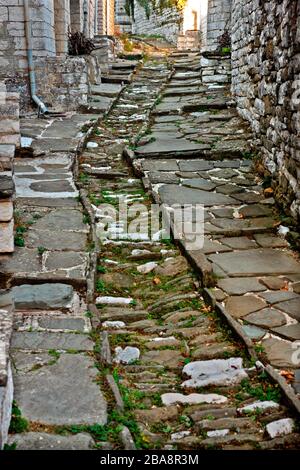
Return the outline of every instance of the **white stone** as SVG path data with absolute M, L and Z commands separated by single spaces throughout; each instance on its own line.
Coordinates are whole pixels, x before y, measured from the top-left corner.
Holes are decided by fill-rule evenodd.
M 241 408 L 238 408 L 238 412 L 243 414 L 247 413 L 254 412 L 257 410 L 261 410 L 263 411 L 276 408 L 279 408 L 279 404 L 273 401 L 259 401 L 245 406 Z
M 266 427 L 267 432 L 271 438 L 273 438 L 283 436 L 292 433 L 295 427 L 295 423 L 293 419 L 289 418 L 279 420 L 269 423 Z
M 105 296 L 101 296 L 96 298 L 96 304 L 100 304 L 117 305 L 129 305 L 133 300 L 132 298 L 116 297 Z
M 150 339 L 150 342 L 155 342 L 168 341 L 172 340 L 170 341 L 177 341 L 175 337 L 173 336 L 169 336 L 171 337 L 158 337 Z
M 8 200 L 1 200 L 0 203 L 0 222 L 7 222 L 11 220 L 13 216 L 13 205 L 12 201 Z
M 248 376 L 242 365 L 242 358 L 231 358 L 229 359 L 218 359 L 206 361 L 198 361 L 187 364 L 183 369 L 183 373 L 191 377 L 190 379 L 183 382 L 181 386 L 184 388 L 196 388 L 211 385 L 233 385 L 239 383 Z
M 222 437 L 227 435 L 228 433 L 229 435 L 229 429 L 223 429 L 219 430 L 207 431 L 207 437 Z
M 94 142 L 88 142 L 86 146 L 88 148 L 96 148 L 98 147 L 98 143 Z
M 154 270 L 158 265 L 158 264 L 154 262 L 150 262 L 145 264 L 144 264 L 137 267 L 137 271 L 140 273 L 145 274 L 147 274 Z
M 33 141 L 33 139 L 29 137 L 21 137 L 21 147 L 26 148 L 30 147 Z
M 182 431 L 180 432 L 172 433 L 171 435 L 171 439 L 172 441 L 176 441 L 184 438 L 185 437 L 189 436 L 192 433 L 189 431 Z
M 140 355 L 140 352 L 138 348 L 134 347 L 127 346 L 124 350 L 122 347 L 116 347 L 115 350 L 116 355 L 113 362 L 118 363 L 129 364 L 139 359 Z
M 151 254 L 151 251 L 149 250 L 134 249 L 133 251 L 132 249 L 131 255 L 135 257 L 138 256 L 146 255 Z
M 12 220 L 11 222 L 5 223 L 7 222 L 1 223 L 0 224 L 0 253 L 12 253 L 14 250 L 14 221 Z
M 221 395 L 215 394 L 203 394 L 193 393 L 188 395 L 184 395 L 179 393 L 166 393 L 161 396 L 162 403 L 167 406 L 178 403 L 181 404 L 186 404 L 193 405 L 206 403 L 209 404 L 219 404 L 227 402 L 227 397 Z
M 127 325 L 124 322 L 120 321 L 106 321 L 101 325 L 105 328 L 108 328 L 117 329 L 125 327 Z

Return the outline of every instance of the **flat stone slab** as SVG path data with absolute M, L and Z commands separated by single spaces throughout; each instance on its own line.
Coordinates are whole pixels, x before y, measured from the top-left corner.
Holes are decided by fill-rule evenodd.
M 286 324 L 286 319 L 283 313 L 275 309 L 270 308 L 266 308 L 259 311 L 246 316 L 244 319 L 248 322 L 257 326 L 269 328 L 279 327 Z
M 85 433 L 81 433 L 74 435 L 65 436 L 61 435 L 49 434 L 41 432 L 28 432 L 26 433 L 9 435 L 8 445 L 16 444 L 16 450 L 87 450 L 91 450 L 95 446 L 95 442 L 89 434 Z
M 219 280 L 217 285 L 229 295 L 242 295 L 251 292 L 260 292 L 265 290 L 265 287 L 255 278 L 248 277 L 250 278 L 238 278 L 230 279 L 230 278 Z
M 242 328 L 244 332 L 250 339 L 258 341 L 262 339 L 265 335 L 267 333 L 264 329 L 256 327 L 257 326 L 247 325 L 243 325 Z
M 284 326 L 277 327 L 272 329 L 273 332 L 280 335 L 281 336 L 292 341 L 300 340 L 300 325 L 298 322 L 297 324 L 293 324 Z
M 242 358 L 231 358 L 229 359 L 217 359 L 206 361 L 198 361 L 187 364 L 183 369 L 183 373 L 191 377 L 191 378 L 183 382 L 181 387 L 186 388 L 195 388 L 213 385 L 218 386 L 225 385 L 225 386 L 238 384 L 244 379 L 249 377 L 243 367 Z
M 231 248 L 236 250 L 240 250 L 256 248 L 257 246 L 254 240 L 250 239 L 246 237 L 225 237 L 220 240 L 220 241 Z
M 143 363 L 152 364 L 160 364 L 169 367 L 178 367 L 184 359 L 180 351 L 176 350 L 171 350 L 166 349 L 164 350 L 160 350 L 156 351 L 156 350 L 147 351 L 142 355 L 141 360 Z
M 71 307 L 74 296 L 74 290 L 72 286 L 66 284 L 56 283 L 32 285 L 28 284 L 17 286 L 12 289 L 16 310 L 41 309 L 66 308 Z
M 194 178 L 190 179 L 185 179 L 182 181 L 182 185 L 186 187 L 207 191 L 211 191 L 215 189 L 216 188 L 216 184 L 208 180 L 200 178 Z
M 269 361 L 273 366 L 281 368 L 289 367 L 292 368 L 299 368 L 299 360 L 297 352 L 297 349 L 293 348 L 293 342 L 282 340 L 273 337 L 263 340 L 262 342 L 265 352 Z
M 180 204 L 178 205 L 191 204 L 202 204 L 206 206 L 237 204 L 234 200 L 228 196 L 207 191 L 199 190 L 171 184 L 160 186 L 158 191 L 161 198 L 163 202 L 169 205 Z
M 160 171 L 164 172 L 175 171 L 179 168 L 176 160 L 168 159 L 167 161 L 159 160 L 160 161 L 146 159 L 148 160 L 142 160 L 141 163 L 143 170 L 148 171 Z
M 175 404 L 193 405 L 202 404 L 220 404 L 225 403 L 228 399 L 224 396 L 216 394 L 203 394 L 193 393 L 188 395 L 184 395 L 179 393 L 166 393 L 161 396 L 162 404 L 168 406 Z
M 297 297 L 297 298 L 276 304 L 276 307 L 283 311 L 293 318 L 300 322 L 300 296 Z
M 77 210 L 59 209 L 52 211 L 36 221 L 34 225 L 34 229 L 37 230 L 58 231 L 59 230 L 71 231 L 84 232 L 88 232 L 88 226 L 83 223 L 83 214 L 81 211 Z
M 188 160 L 184 161 L 179 161 L 178 164 L 180 170 L 185 172 L 204 171 L 210 170 L 214 168 L 214 163 L 206 160 Z
M 49 329 L 68 330 L 79 331 L 84 332 L 85 326 L 85 318 L 80 318 L 63 316 L 59 317 L 49 316 L 45 316 L 43 317 L 39 317 L 37 321 L 40 328 Z
M 268 303 L 272 305 L 280 303 L 281 304 L 285 307 L 287 303 L 287 308 L 291 307 L 290 306 L 289 301 L 294 300 L 291 304 L 293 307 L 295 303 L 295 305 L 299 309 L 300 303 L 300 296 L 296 293 L 289 291 L 281 290 L 279 290 L 275 292 L 267 292 L 260 294 L 260 297 L 264 298 Z
M 73 333 L 59 333 L 39 331 L 34 331 L 30 332 L 26 331 L 13 332 L 11 347 L 15 349 L 34 350 L 50 350 L 52 349 L 70 351 L 93 351 L 94 343 L 90 340 L 89 335 Z
M 258 401 L 237 409 L 240 414 L 245 414 L 250 413 L 261 410 L 262 411 L 270 410 L 279 408 L 279 404 L 273 401 Z
M 266 425 L 266 430 L 268 434 L 271 439 L 282 436 L 287 435 L 292 433 L 295 427 L 295 423 L 293 419 L 289 418 L 285 418 L 280 420 L 274 421 Z
M 56 250 L 60 251 L 64 250 L 79 251 L 83 251 L 86 249 L 87 241 L 87 235 L 82 233 L 72 232 L 63 231 L 59 230 L 55 232 L 55 238 L 53 235 L 53 231 L 49 230 L 40 230 L 30 229 L 26 238 L 26 243 L 28 247 L 33 248 L 43 247 L 49 250 Z
M 244 296 L 240 296 L 228 297 L 225 301 L 225 305 L 227 312 L 235 318 L 240 318 L 244 317 L 250 313 L 255 312 L 264 308 L 266 304 L 263 300 L 256 297 L 252 295 L 248 295 Z
M 166 139 L 154 141 L 136 149 L 135 152 L 137 158 L 145 157 L 149 156 L 151 158 L 165 158 L 170 155 L 174 158 L 175 155 L 183 155 L 181 154 L 192 155 L 201 153 L 205 150 L 209 150 L 209 145 L 192 143 L 188 140 L 182 139 L 168 139 L 166 135 Z
M 210 260 L 220 266 L 229 276 L 234 277 L 277 275 L 298 274 L 300 270 L 300 265 L 292 256 L 285 252 L 281 251 L 275 251 L 271 249 L 256 249 L 252 250 L 237 251 L 233 253 L 223 253 L 209 256 Z
M 104 425 L 107 421 L 107 404 L 96 381 L 98 372 L 94 365 L 94 359 L 80 354 L 62 354 L 55 364 L 42 367 L 24 374 L 14 373 L 15 398 L 24 416 L 27 420 L 47 425 L 90 425 L 97 424 Z

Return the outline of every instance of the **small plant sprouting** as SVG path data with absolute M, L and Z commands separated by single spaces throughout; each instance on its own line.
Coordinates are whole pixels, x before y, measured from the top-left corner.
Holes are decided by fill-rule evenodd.
M 16 434 L 17 433 L 21 433 L 27 431 L 29 422 L 22 416 L 21 410 L 18 407 L 16 402 L 14 401 L 13 400 L 12 409 L 12 416 L 10 424 L 9 432 L 12 433 Z
M 37 250 L 38 250 L 38 254 L 40 255 L 44 255 L 43 254 L 46 250 L 46 248 L 42 246 L 39 246 Z

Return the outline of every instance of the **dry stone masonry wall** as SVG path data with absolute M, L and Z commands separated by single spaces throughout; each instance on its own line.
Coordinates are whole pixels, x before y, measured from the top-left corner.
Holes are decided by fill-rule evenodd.
M 231 16 L 231 6 L 232 0 L 208 0 L 207 28 L 207 30 L 204 29 L 204 33 L 206 36 L 206 45 L 205 49 L 210 50 L 215 50 L 218 46 L 218 39 L 223 33 L 225 29 L 230 30 Z
M 13 179 L 13 160 L 16 146 L 20 145 L 19 105 L 19 95 L 16 93 L 7 93 L 4 83 L 0 81 L 0 253 L 12 253 L 14 250 L 14 230 L 13 207 L 14 186 Z
M 161 11 L 163 12 L 156 12 L 152 11 L 149 20 L 146 16 L 145 11 L 136 1 L 135 3 L 135 20 L 133 23 L 133 33 L 138 34 L 144 34 L 148 35 L 152 34 L 164 36 L 168 40 L 175 44 L 177 43 L 177 38 L 179 34 L 182 21 L 182 16 L 178 10 L 175 7 L 171 8 L 166 8 Z
M 240 114 L 249 121 L 257 136 L 261 153 L 266 167 L 273 180 L 276 198 L 295 219 L 300 219 L 299 171 L 300 151 L 300 91 L 300 3 L 296 0 L 279 0 L 266 2 L 261 0 L 233 0 L 232 23 L 232 91 L 235 96 Z

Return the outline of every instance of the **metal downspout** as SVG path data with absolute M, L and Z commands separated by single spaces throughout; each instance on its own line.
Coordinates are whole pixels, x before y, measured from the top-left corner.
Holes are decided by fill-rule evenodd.
M 95 31 L 94 34 L 97 35 L 99 34 L 98 27 L 98 0 L 95 0 L 95 18 L 94 16 L 95 24 L 95 29 L 94 27 Z
M 48 110 L 46 106 L 36 94 L 36 83 L 33 56 L 32 45 L 31 26 L 29 0 L 24 0 L 25 27 L 26 36 L 27 44 L 27 53 L 29 73 L 30 87 L 31 97 L 38 107 L 40 111 L 44 114 L 48 112 Z

